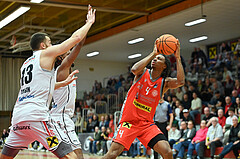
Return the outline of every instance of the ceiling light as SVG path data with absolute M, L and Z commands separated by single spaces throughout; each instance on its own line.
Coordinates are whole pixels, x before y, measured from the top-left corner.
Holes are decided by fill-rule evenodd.
M 17 18 L 26 12 L 31 8 L 29 7 L 23 6 L 19 8 L 15 11 L 9 15 L 1 21 L 0 22 L 0 29 L 2 28 Z
M 87 57 L 90 57 L 95 56 L 99 54 L 99 52 L 95 51 L 96 52 L 89 53 L 88 52 Z
M 131 55 L 129 55 L 128 58 L 131 59 L 136 58 L 141 56 L 141 54 L 139 53 Z
M 208 37 L 206 36 L 202 36 L 200 37 L 194 38 L 189 40 L 189 42 L 193 43 L 196 42 L 208 39 Z
M 32 0 L 29 2 L 36 3 L 40 3 L 44 1 L 45 0 Z
M 189 27 L 190 26 L 191 26 L 205 22 L 207 20 L 205 18 L 201 18 L 190 22 L 185 23 L 185 26 Z
M 128 44 L 134 44 L 139 42 L 144 41 L 144 38 L 139 38 L 135 39 L 128 41 Z

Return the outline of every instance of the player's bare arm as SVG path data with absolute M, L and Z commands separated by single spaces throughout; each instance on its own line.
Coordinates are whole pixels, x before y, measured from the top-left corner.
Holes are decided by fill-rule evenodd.
M 56 57 L 63 54 L 69 50 L 73 47 L 78 43 L 84 39 L 92 25 L 95 21 L 95 8 L 94 11 L 90 5 L 89 4 L 87 18 L 85 25 L 83 26 L 72 34 L 72 36 L 63 42 L 61 44 L 49 47 L 47 49 L 43 50 L 43 54 L 42 52 L 41 57 L 40 63 L 42 68 L 47 70 L 51 70 L 53 67 L 53 63 Z
M 74 71 L 69 75 L 68 76 L 65 80 L 58 82 L 56 82 L 55 86 L 55 90 L 61 87 L 63 87 L 70 84 L 72 82 L 78 78 L 79 77 L 73 76 L 77 73 L 80 73 L 78 72 L 80 71 L 76 70 Z
M 57 82 L 65 80 L 69 75 L 71 73 L 70 70 L 72 64 L 77 57 L 80 52 L 81 49 L 85 41 L 86 37 L 81 41 L 81 42 L 77 44 L 66 58 L 64 58 L 62 62 L 57 71 Z
M 131 72 L 135 75 L 134 82 L 141 76 L 146 68 L 145 68 L 148 64 L 150 62 L 159 54 L 157 51 L 156 45 L 154 45 L 154 47 L 153 52 L 152 52 L 146 57 L 139 61 L 140 62 L 135 63 L 131 69 Z
M 169 77 L 165 79 L 165 85 L 163 90 L 164 94 L 168 89 L 175 89 L 184 85 L 185 83 L 185 76 L 183 68 L 181 61 L 180 52 L 180 44 L 178 40 L 177 45 L 177 49 L 175 53 L 174 53 L 176 58 L 177 72 L 177 78 L 173 78 Z

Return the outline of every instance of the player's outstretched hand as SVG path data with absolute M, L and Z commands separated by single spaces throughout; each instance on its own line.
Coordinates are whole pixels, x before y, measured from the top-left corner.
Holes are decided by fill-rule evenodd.
M 95 15 L 96 9 L 93 10 L 91 5 L 89 3 L 88 7 L 88 11 L 87 18 L 86 22 L 89 23 L 93 24 L 95 21 Z
M 177 60 L 178 59 L 180 58 L 180 43 L 178 39 L 176 44 L 177 46 L 177 48 L 174 54 Z
M 78 78 L 79 77 L 73 76 L 78 73 L 79 73 L 79 70 L 76 70 L 74 71 L 67 77 L 65 81 L 66 85 L 70 84 L 72 82 Z

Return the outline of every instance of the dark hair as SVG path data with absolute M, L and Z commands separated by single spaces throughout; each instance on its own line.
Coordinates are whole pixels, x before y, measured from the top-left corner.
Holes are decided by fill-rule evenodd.
M 167 57 L 166 55 L 162 54 L 165 58 L 165 61 L 166 67 L 163 71 L 161 75 L 161 77 L 165 78 L 169 76 L 171 69 L 171 65 L 170 61 Z
M 227 110 L 229 111 L 233 111 L 234 113 L 234 109 L 235 108 L 231 107 Z
M 30 47 L 31 45 L 32 50 L 38 50 L 40 46 L 40 45 L 46 38 L 46 36 L 49 36 L 45 33 L 39 32 L 36 33 L 31 36 L 30 43 Z
M 55 71 L 59 65 L 60 66 L 62 62 L 62 58 L 61 56 L 58 56 L 55 61 L 54 67 Z M 61 60 L 59 59 L 60 57 L 61 59 Z M 59 57 L 59 58 L 58 59 L 58 57 Z

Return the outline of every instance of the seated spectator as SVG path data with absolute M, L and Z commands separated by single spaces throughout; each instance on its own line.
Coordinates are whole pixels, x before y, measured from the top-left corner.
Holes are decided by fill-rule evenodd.
M 238 158 L 239 154 L 238 151 L 240 148 L 240 137 L 239 139 L 238 134 L 240 130 L 240 125 L 238 123 L 238 119 L 235 115 L 232 119 L 233 126 L 231 127 L 229 137 L 228 144 L 227 144 L 219 155 L 219 158 L 222 159 L 223 159 L 226 154 L 228 154 L 232 149 L 236 158 Z
M 94 102 L 95 101 L 91 98 L 89 97 L 91 96 L 87 95 L 86 100 L 86 105 L 91 106 Z
M 89 132 L 94 132 L 95 126 L 94 128 L 94 123 L 92 122 L 92 118 L 88 118 L 87 126 L 86 131 Z
M 227 66 L 224 66 L 223 77 L 222 82 L 226 82 L 227 75 L 228 76 L 229 76 L 231 80 L 233 80 L 231 71 L 228 70 Z
M 99 131 L 99 127 L 96 126 L 95 129 L 94 138 L 90 138 L 89 141 L 90 139 L 89 145 L 89 149 L 91 154 L 94 154 L 92 153 L 96 154 L 98 150 L 97 147 L 97 146 L 100 147 L 97 145 L 101 145 L 100 144 L 99 140 L 101 136 L 101 132 Z M 94 149 L 92 152 L 92 145 Z
M 103 101 L 107 102 L 107 99 L 104 93 L 103 95 L 102 93 L 101 97 L 101 101 Z
M 102 126 L 105 126 L 105 118 L 102 114 L 99 124 L 100 129 Z
M 232 108 L 230 108 L 228 112 L 228 116 L 229 115 L 226 119 L 226 123 L 224 127 L 223 128 L 224 137 L 223 140 L 223 144 L 225 145 L 229 139 L 230 129 L 233 124 L 232 121 L 233 117 L 237 117 L 234 115 L 234 109 Z
M 109 126 L 114 134 L 114 117 L 111 113 L 109 116 L 110 119 L 108 128 Z
M 184 95 L 182 91 L 182 88 L 180 87 L 177 88 L 176 96 L 178 100 L 182 101 L 183 99 L 183 95 Z
M 77 117 L 80 116 L 81 116 L 81 108 L 80 107 L 76 107 L 76 111 L 75 112 Z
M 237 95 L 240 95 L 240 83 L 238 79 L 235 80 L 234 90 L 238 91 L 237 92 Z
M 231 99 L 232 103 L 236 104 L 234 103 L 236 103 L 236 98 L 240 97 L 240 96 L 237 92 L 237 90 L 233 90 L 232 92 L 232 96 Z
M 90 117 L 94 117 L 92 116 L 96 113 L 94 107 L 92 106 L 91 105 L 87 112 L 87 116 Z
M 227 96 L 231 95 L 234 85 L 234 83 L 232 79 L 231 80 L 229 75 L 227 75 L 226 80 L 224 83 L 225 95 Z
M 180 159 L 184 157 L 184 150 L 189 147 L 188 146 L 191 142 L 191 141 L 196 134 L 196 128 L 195 130 L 194 125 L 192 121 L 189 121 L 188 123 L 188 127 L 187 131 L 184 135 L 177 143 L 173 145 L 173 148 L 177 153 L 178 151 L 177 155 L 177 159 Z
M 187 158 L 188 159 L 192 159 L 193 152 L 194 148 L 198 154 L 199 151 L 198 151 L 200 143 L 200 142 L 205 141 L 208 129 L 206 126 L 206 121 L 204 120 L 202 120 L 200 125 L 200 129 L 197 131 L 195 136 L 192 140 L 188 147 Z M 198 155 L 199 157 L 199 154 Z
M 107 129 L 109 126 L 109 115 L 106 114 L 104 118 L 104 123 L 105 121 L 104 125 Z
M 224 116 L 223 109 L 219 109 L 218 112 L 218 122 L 222 127 L 223 129 L 226 123 L 226 117 Z
M 188 95 L 186 92 L 183 96 L 183 100 L 181 102 L 184 108 L 184 109 L 188 109 L 188 111 L 191 107 L 191 100 L 190 100 Z
M 174 109 L 175 119 L 179 121 L 180 119 L 180 113 L 181 111 L 179 107 L 180 106 L 180 102 L 178 99 L 176 102 L 175 111 Z
M 109 151 L 112 141 L 112 139 L 114 135 L 114 134 L 110 127 L 108 127 L 107 130 L 107 140 L 106 138 L 107 142 L 106 144 L 107 146 L 107 150 Z
M 200 113 L 201 113 L 202 107 L 202 103 L 200 98 L 198 98 L 198 96 L 196 92 L 193 92 L 193 99 L 191 103 L 190 115 L 192 118 L 194 122 L 195 120 L 195 116 Z
M 94 130 L 96 126 L 99 127 L 99 125 L 98 116 L 95 114 L 94 113 L 92 122 L 94 126 Z
M 177 129 L 177 125 L 175 124 L 173 124 L 172 127 L 168 132 L 168 140 L 171 147 L 177 142 L 180 137 L 181 139 L 181 132 Z
M 100 139 L 99 140 L 101 148 L 97 154 L 100 155 L 104 155 L 107 151 L 107 147 L 106 142 L 107 144 L 108 137 L 105 126 L 102 126 L 101 129 Z
M 210 88 L 212 89 L 210 90 L 213 90 L 214 95 L 216 91 L 219 91 L 222 96 L 224 96 L 225 95 L 224 90 L 224 89 L 221 84 L 221 87 L 217 85 L 219 84 L 216 82 L 214 82 Z
M 222 127 L 218 123 L 218 119 L 217 117 L 213 117 L 212 122 L 212 124 L 208 129 L 206 140 L 202 142 L 200 142 L 198 154 L 200 159 L 204 159 L 204 151 L 205 147 L 210 148 L 210 155 L 212 159 L 214 158 L 216 147 L 221 147 L 222 145 L 222 144 L 221 140 L 223 136 L 223 132 Z
M 238 110 L 240 109 L 240 98 L 238 96 L 236 99 L 236 103 L 234 105 L 235 110 L 235 114 L 238 114 Z
M 76 133 L 79 133 L 81 129 L 82 119 L 80 115 L 75 122 L 75 129 Z
M 223 96 L 222 97 L 219 91 L 216 91 L 215 94 L 211 99 L 208 105 L 208 107 L 213 108 L 211 107 L 216 107 L 217 109 L 222 108 L 222 110 L 225 104 L 225 100 Z
M 181 121 L 186 121 L 184 122 L 188 123 L 188 121 L 193 121 L 193 118 L 190 116 L 189 111 L 188 109 L 184 109 L 183 112 L 183 119 L 182 117 Z
M 237 117 L 236 116 L 234 113 L 234 109 L 233 108 L 229 108 L 228 113 L 229 116 L 226 118 L 226 124 L 233 125 L 232 120 L 233 117 Z
M 204 110 L 204 115 L 203 120 L 207 121 L 205 122 L 208 123 L 211 118 L 215 116 L 214 115 L 210 113 L 210 111 L 209 107 L 205 107 Z M 207 124 L 207 127 L 211 126 Z
M 229 96 L 226 96 L 225 99 L 226 105 L 224 106 L 225 110 L 224 109 L 225 113 L 225 116 L 228 117 L 228 111 L 231 106 L 232 108 L 232 104 L 231 99 Z M 233 120 L 229 121 L 232 122 L 232 121 Z

